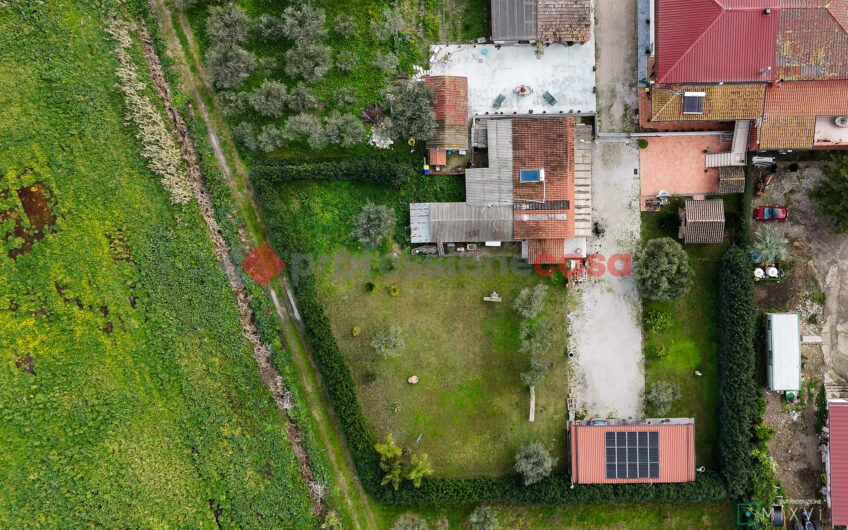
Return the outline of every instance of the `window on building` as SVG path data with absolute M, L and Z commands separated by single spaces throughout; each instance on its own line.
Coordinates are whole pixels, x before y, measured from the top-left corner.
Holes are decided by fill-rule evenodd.
M 683 99 L 683 114 L 703 114 L 703 108 L 705 96 L 705 92 L 685 92 Z

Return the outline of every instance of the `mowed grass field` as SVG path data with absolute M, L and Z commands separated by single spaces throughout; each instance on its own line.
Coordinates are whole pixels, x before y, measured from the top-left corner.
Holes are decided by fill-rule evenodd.
M 147 170 L 133 126 L 125 121 L 123 99 L 116 86 L 114 44 L 103 31 L 105 12 L 122 13 L 119 2 L 9 2 L 0 16 L 0 217 L 0 483 L 0 527 L 214 528 L 218 527 L 319 528 L 285 432 L 285 423 L 259 379 L 250 346 L 242 337 L 234 296 L 219 266 L 196 204 L 174 208 L 157 177 Z
M 567 359 L 565 355 L 565 288 L 550 286 L 543 315 L 554 324 L 553 346 L 541 357 L 552 364 L 546 379 L 537 389 L 535 422 L 529 423 L 529 391 L 520 379 L 530 355 L 518 352 L 520 316 L 512 309 L 512 302 L 521 288 L 549 281 L 528 270 L 521 276 L 510 271 L 505 260 L 501 263 L 483 259 L 482 263 L 470 258 L 432 260 L 403 256 L 393 259 L 393 270 L 387 259 L 371 262 L 366 255 L 352 256 L 336 256 L 335 266 L 321 276 L 321 299 L 333 326 L 334 335 L 351 368 L 367 421 L 376 439 L 382 439 L 389 431 L 402 447 L 429 454 L 437 476 L 503 475 L 511 472 L 515 454 L 523 442 L 541 440 L 564 464 L 567 380 Z M 373 335 L 388 325 L 398 325 L 407 348 L 398 357 L 379 357 L 371 345 Z M 500 303 L 482 301 L 493 290 L 505 300 Z M 420 379 L 414 386 L 406 381 L 413 374 Z M 388 290 L 395 284 L 400 292 L 393 297 Z M 376 286 L 370 293 L 365 285 L 370 281 Z M 352 334 L 353 327 L 361 328 L 358 337 Z
M 665 360 L 646 356 L 646 385 L 660 380 L 679 384 L 681 396 L 672 406 L 670 416 L 695 417 L 696 433 L 696 463 L 714 469 L 717 465 L 716 447 L 718 427 L 715 413 L 718 399 L 717 361 L 718 341 L 718 261 L 730 245 L 733 237 L 732 232 L 722 244 L 700 245 L 684 245 L 695 273 L 694 281 L 688 294 L 676 300 L 667 302 L 643 301 L 643 314 L 664 313 L 671 316 L 669 328 L 656 331 L 644 330 L 644 342 L 648 350 L 651 344 L 663 345 L 669 353 Z M 677 239 L 678 204 L 674 201 L 659 212 L 642 212 L 642 239 L 646 240 L 665 236 Z M 725 197 L 725 210 L 728 228 L 734 229 L 738 200 L 735 196 Z M 694 375 L 696 370 L 702 373 L 701 378 Z

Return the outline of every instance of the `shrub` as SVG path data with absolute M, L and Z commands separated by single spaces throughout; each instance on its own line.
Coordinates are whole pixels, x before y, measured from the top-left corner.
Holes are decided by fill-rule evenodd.
M 666 345 L 661 343 L 651 342 L 646 346 L 646 356 L 653 359 L 660 360 L 666 359 L 669 355 L 669 350 Z
M 549 475 L 556 464 L 558 459 L 553 458 L 547 448 L 540 442 L 532 442 L 523 445 L 515 458 L 515 464 L 514 469 L 522 475 L 524 486 L 534 485 Z
M 357 104 L 358 100 L 358 95 L 356 87 L 351 86 L 347 86 L 338 89 L 333 93 L 333 97 L 338 108 L 349 109 Z
M 309 110 L 313 108 L 317 105 L 317 100 L 313 94 L 312 89 L 302 82 L 294 86 L 290 91 L 286 102 L 288 107 L 292 112 L 301 113 Z
M 428 525 L 424 520 L 416 516 L 409 514 L 404 514 L 396 520 L 394 524 L 391 528 L 391 530 L 428 530 Z
M 370 246 L 378 246 L 391 231 L 396 221 L 394 210 L 382 205 L 378 205 L 368 202 L 362 208 L 361 212 L 353 220 L 354 228 L 350 235 L 358 240 L 362 244 Z
M 371 156 L 365 159 L 343 160 L 324 162 L 314 162 L 296 165 L 292 164 L 270 163 L 254 167 L 251 174 L 256 179 L 271 182 L 278 182 L 292 180 L 348 180 L 364 182 L 377 185 L 388 185 L 396 187 L 403 185 L 409 181 L 412 171 L 409 166 L 403 163 Z
M 314 115 L 302 113 L 288 118 L 285 125 L 284 132 L 284 136 L 290 140 L 305 137 L 307 142 L 312 149 L 322 149 L 326 144 L 326 139 L 323 128 L 318 118 Z
M 206 22 L 206 32 L 210 42 L 214 42 L 216 45 L 225 44 L 233 45 L 245 43 L 249 38 L 251 22 L 249 18 L 243 10 L 236 4 L 225 4 L 223 5 L 212 6 L 209 10 L 209 15 Z
M 343 147 L 348 147 L 363 142 L 366 135 L 364 127 L 361 121 L 355 116 L 351 114 L 343 114 L 339 112 L 334 112 L 326 117 L 324 123 L 324 133 L 328 142 Z
M 418 140 L 427 140 L 434 134 L 436 127 L 435 114 L 431 106 L 434 101 L 434 92 L 421 81 L 409 81 L 400 86 L 390 89 L 392 123 L 390 132 L 396 141 L 404 141 L 408 138 L 414 138 Z
M 520 344 L 519 351 L 523 353 L 528 353 L 533 356 L 545 353 L 549 350 L 553 342 L 553 327 L 548 320 L 543 319 L 538 321 L 534 321 L 526 320 L 521 323 L 519 329 Z
M 352 328 L 352 336 L 356 337 L 360 335 L 361 331 L 361 329 L 360 328 L 355 326 L 355 327 Z
M 364 290 L 369 293 L 374 291 L 376 287 L 376 285 L 373 281 L 369 281 L 364 284 Z
M 207 53 L 205 62 L 209 70 L 212 81 L 217 88 L 225 89 L 238 87 L 253 73 L 257 66 L 254 56 L 249 52 L 238 46 L 220 44 L 211 48 Z
M 374 64 L 381 70 L 389 75 L 393 75 L 396 73 L 399 66 L 399 60 L 397 56 L 389 51 L 385 53 L 380 50 L 378 50 L 375 55 Z
M 371 29 L 378 41 L 382 42 L 387 40 L 391 37 L 402 31 L 405 25 L 403 17 L 399 10 L 395 9 L 385 8 L 383 12 L 383 16 L 382 20 L 372 20 L 370 25 Z
M 848 202 L 848 156 L 834 157 L 832 163 L 821 168 L 825 178 L 818 181 L 814 186 L 810 196 L 817 204 L 817 212 L 828 218 L 833 228 L 840 233 L 848 231 L 848 210 L 845 206 Z
M 283 12 L 281 19 L 281 26 L 282 34 L 287 38 L 293 41 L 313 41 L 322 39 L 326 36 L 325 19 L 324 11 L 307 3 L 300 3 L 286 8 Z
M 260 86 L 249 93 L 247 100 L 257 113 L 266 117 L 279 117 L 283 114 L 286 103 L 286 98 L 287 88 L 285 84 L 273 80 L 265 79 Z
M 405 348 L 405 342 L 401 335 L 400 327 L 394 326 L 388 326 L 375 334 L 371 344 L 377 354 L 386 357 L 391 357 L 399 355 Z
M 323 78 L 328 71 L 331 65 L 330 56 L 330 48 L 324 45 L 307 42 L 299 42 L 285 53 L 285 58 L 286 62 L 285 71 L 288 76 L 296 78 L 300 77 L 310 81 L 317 81 Z
M 648 147 L 649 143 L 647 139 L 641 138 L 638 141 L 638 146 L 640 149 L 644 149 Z
M 257 139 L 255 129 L 253 124 L 248 122 L 242 122 L 232 129 L 232 134 L 234 139 L 239 143 L 248 149 L 253 150 L 257 149 L 258 147 Z
M 244 113 L 247 109 L 247 98 L 248 94 L 242 92 L 230 91 L 220 91 L 217 96 L 222 111 L 225 116 L 230 117 Z
M 674 299 L 687 293 L 690 287 L 694 273 L 689 264 L 687 253 L 679 243 L 668 237 L 661 237 L 649 241 L 640 246 L 634 258 L 633 273 L 636 284 L 642 297 L 653 300 L 666 301 Z
M 547 291 L 547 286 L 540 284 L 533 287 L 526 287 L 521 290 L 513 303 L 513 307 L 523 318 L 533 318 L 537 316 L 544 306 L 544 302 Z
M 655 417 L 667 417 L 670 411 L 672 403 L 680 397 L 680 392 L 679 385 L 663 381 L 659 381 L 649 385 L 648 391 L 646 393 L 646 403 L 648 407 L 652 409 Z
M 497 516 L 495 511 L 487 506 L 481 505 L 476 507 L 469 517 L 469 526 L 471 530 L 496 530 L 498 526 Z
M 351 50 L 342 50 L 337 53 L 335 65 L 341 72 L 350 72 L 356 67 L 358 60 L 356 53 Z
M 358 27 L 355 20 L 352 16 L 345 14 L 338 14 L 333 23 L 333 28 L 339 35 L 346 38 L 352 36 Z
M 397 296 L 399 293 L 399 287 L 396 285 L 391 285 L 389 289 L 389 294 L 392 296 Z
M 670 328 L 673 322 L 671 313 L 665 311 L 648 311 L 645 316 L 645 328 L 651 333 L 664 331 Z

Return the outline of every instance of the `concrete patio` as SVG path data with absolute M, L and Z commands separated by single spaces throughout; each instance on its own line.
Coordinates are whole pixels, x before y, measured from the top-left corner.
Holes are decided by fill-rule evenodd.
M 545 47 L 541 58 L 536 57 L 535 46 L 527 45 L 503 46 L 499 48 L 494 45 L 438 45 L 431 48 L 430 75 L 464 76 L 468 78 L 469 112 L 472 116 L 499 113 L 506 115 L 535 113 L 560 114 L 594 114 L 596 110 L 594 89 L 595 85 L 595 50 L 594 37 L 588 43 L 571 45 L 555 44 Z M 533 92 L 529 95 L 517 95 L 514 90 L 521 85 L 529 86 Z M 551 106 L 542 96 L 547 91 L 558 101 Z M 505 96 L 499 109 L 494 109 L 493 104 L 500 94 Z

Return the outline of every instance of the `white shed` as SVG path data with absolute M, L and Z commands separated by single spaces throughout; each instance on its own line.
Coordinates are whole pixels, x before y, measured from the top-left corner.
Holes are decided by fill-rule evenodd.
M 770 390 L 782 392 L 798 392 L 801 387 L 800 321 L 798 313 L 766 313 L 765 320 L 767 343 L 768 367 L 768 384 Z

